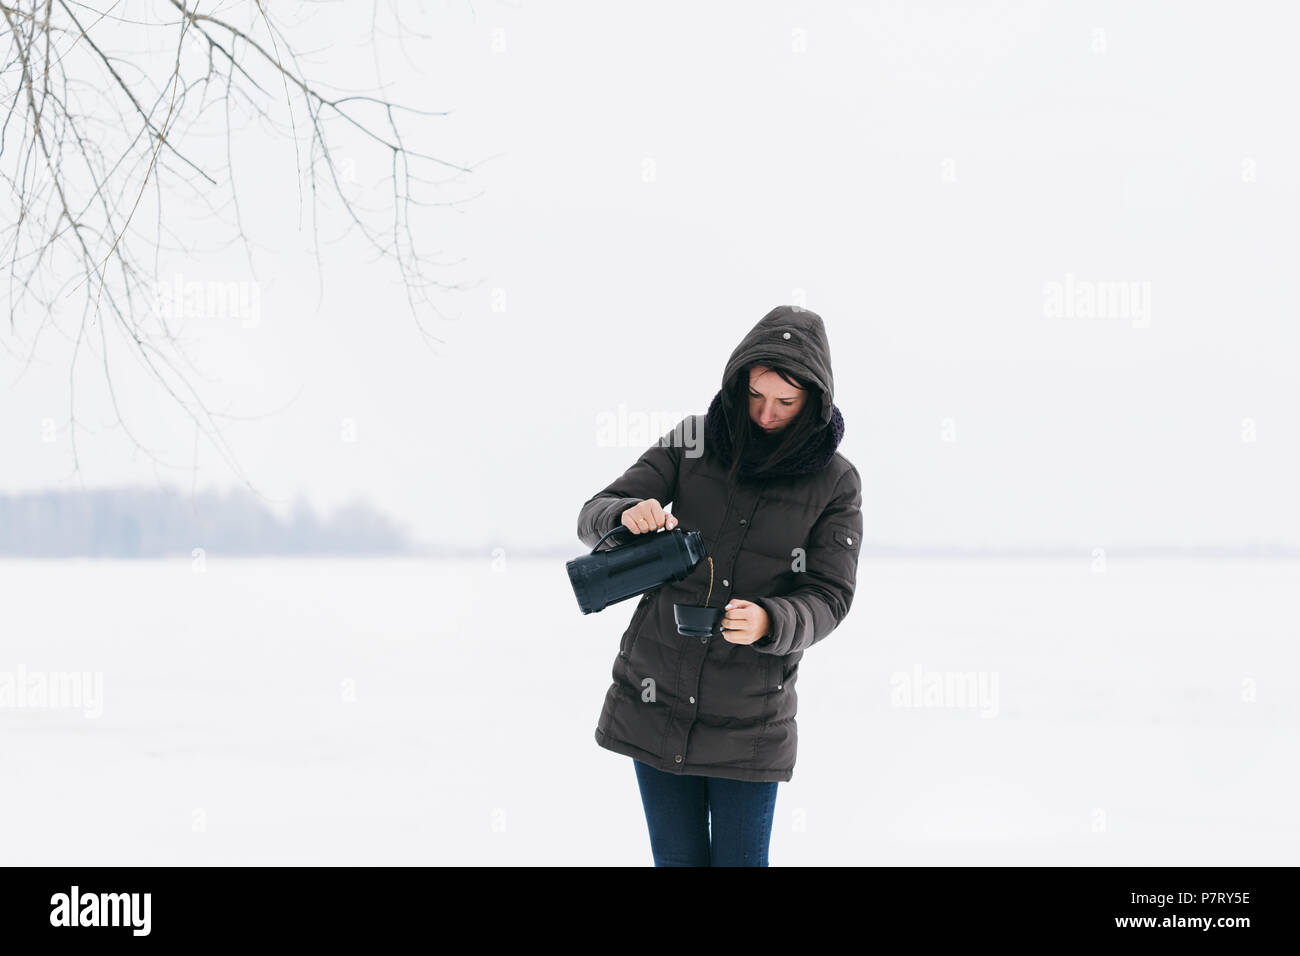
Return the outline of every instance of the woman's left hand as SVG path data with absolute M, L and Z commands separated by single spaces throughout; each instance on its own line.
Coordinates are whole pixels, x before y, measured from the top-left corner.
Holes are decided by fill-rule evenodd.
M 725 605 L 726 611 L 722 620 L 723 638 L 729 642 L 739 644 L 751 644 L 765 636 L 768 632 L 770 624 L 768 614 L 762 606 L 743 599 L 733 599 Z

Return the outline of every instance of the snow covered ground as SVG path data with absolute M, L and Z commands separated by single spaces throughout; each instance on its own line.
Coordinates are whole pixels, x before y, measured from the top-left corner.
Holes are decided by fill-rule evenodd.
M 598 748 L 592 734 L 631 602 L 581 616 L 560 561 L 485 556 L 481 561 L 224 559 L 210 554 L 202 561 L 0 561 L 0 863 L 37 865 L 290 864 L 650 865 L 650 851 L 631 761 Z M 1300 659 L 1294 598 L 1300 591 L 1300 562 L 1111 561 L 1097 574 L 1085 554 L 1079 561 L 862 560 L 856 605 L 842 627 L 805 655 L 799 678 L 800 750 L 793 781 L 780 784 L 770 864 L 1296 864 L 1299 860 Z M 102 700 L 32 699 L 34 689 L 58 672 L 91 675 L 70 685 Z M 959 696 L 963 674 L 983 696 Z

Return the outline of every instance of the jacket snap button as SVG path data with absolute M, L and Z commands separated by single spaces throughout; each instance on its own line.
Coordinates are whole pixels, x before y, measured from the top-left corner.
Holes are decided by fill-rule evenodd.
M 782 689 L 782 684 L 778 684 L 777 687 L 777 689 Z
M 849 538 L 846 538 L 847 543 L 851 545 L 853 540 L 851 537 L 847 537 Z
M 708 638 L 706 637 L 701 637 L 700 640 L 702 644 L 707 644 Z
M 722 582 L 722 583 L 724 587 L 729 587 L 729 581 L 725 578 Z
M 743 526 L 747 525 L 747 519 L 741 518 L 739 521 L 739 525 Z
M 783 337 L 784 339 L 788 339 L 792 336 L 791 335 L 788 331 L 783 333 Z
M 693 704 L 694 702 L 695 704 L 695 699 L 692 695 L 692 697 L 689 697 L 689 702 Z
M 682 755 L 678 754 L 675 757 L 675 762 L 680 763 L 681 763 L 683 759 Z

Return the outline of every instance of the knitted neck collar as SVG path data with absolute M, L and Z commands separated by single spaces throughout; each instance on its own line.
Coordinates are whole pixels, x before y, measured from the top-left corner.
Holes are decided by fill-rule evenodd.
M 838 406 L 833 406 L 831 421 L 800 448 L 793 451 L 767 471 L 758 474 L 757 468 L 780 440 L 780 435 L 768 435 L 755 427 L 747 444 L 745 456 L 740 465 L 738 476 L 740 480 L 753 483 L 817 472 L 824 468 L 835 454 L 844 434 L 844 421 Z M 719 389 L 711 402 L 706 414 L 704 427 L 706 448 L 715 452 L 726 467 L 730 467 L 732 456 L 731 434 L 723 403 L 722 393 Z

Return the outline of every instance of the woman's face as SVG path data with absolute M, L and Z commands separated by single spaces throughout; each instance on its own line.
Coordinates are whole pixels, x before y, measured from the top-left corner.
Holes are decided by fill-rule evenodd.
M 785 428 L 797 415 L 805 402 L 806 391 L 790 384 L 774 372 L 763 366 L 753 366 L 749 372 L 749 410 L 751 419 L 760 427 L 772 434 Z

